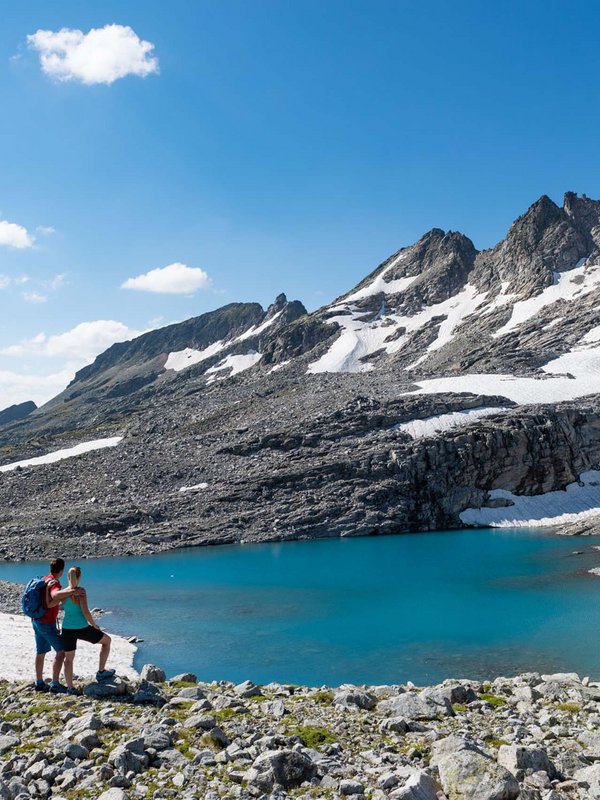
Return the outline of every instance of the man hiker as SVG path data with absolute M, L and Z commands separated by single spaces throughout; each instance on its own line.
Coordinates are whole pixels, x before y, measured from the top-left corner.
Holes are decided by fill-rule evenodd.
M 85 591 L 82 587 L 62 589 L 59 578 L 63 575 L 65 563 L 62 558 L 57 558 L 50 563 L 50 573 L 43 578 L 46 584 L 42 602 L 45 612 L 41 618 L 31 620 L 35 636 L 36 652 L 35 664 L 36 680 L 35 689 L 42 692 L 49 691 L 55 693 L 67 693 L 67 687 L 61 684 L 59 680 L 65 656 L 63 640 L 57 626 L 59 604 L 68 597 L 75 596 L 81 597 L 85 596 Z M 49 688 L 43 679 L 43 675 L 45 656 L 52 648 L 56 653 L 52 670 L 52 682 Z

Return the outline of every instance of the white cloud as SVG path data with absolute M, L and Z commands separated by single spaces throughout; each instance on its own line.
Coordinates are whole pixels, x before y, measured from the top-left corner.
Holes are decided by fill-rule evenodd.
M 8 275 L 0 274 L 0 290 L 7 288 L 10 284 L 11 283 L 11 279 Z
M 0 349 L 0 355 L 9 356 L 40 356 L 76 359 L 80 364 L 89 363 L 100 353 L 114 343 L 132 339 L 144 332 L 130 328 L 121 322 L 110 320 L 97 320 L 79 324 L 64 333 L 47 336 L 44 332 L 17 344 Z
M 6 370 L 0 370 L 0 410 L 14 404 L 21 403 L 32 399 L 37 405 L 41 405 L 64 389 L 73 378 L 77 369 L 76 365 L 67 365 L 57 371 L 42 375 L 38 369 L 29 373 Z
M 47 302 L 48 297 L 37 292 L 23 292 L 23 298 L 26 302 L 35 304 L 39 304 Z
M 22 275 L 15 278 L 15 283 L 19 285 L 25 284 L 29 282 L 31 280 L 29 276 L 25 274 Z
M 143 333 L 115 320 L 98 320 L 81 323 L 63 333 L 49 336 L 42 332 L 17 344 L 0 349 L 0 356 L 19 358 L 23 365 L 21 371 L 0 370 L 0 410 L 12 404 L 32 399 L 39 405 L 62 391 L 74 377 L 76 371 L 93 361 L 95 357 L 116 342 L 129 340 Z M 48 372 L 39 364 L 47 359 L 55 359 L 62 362 L 59 368 Z
M 51 235 L 55 233 L 56 231 L 54 227 L 52 226 L 38 226 L 36 229 L 37 232 L 43 235 Z
M 98 28 L 93 28 L 85 34 L 81 30 L 64 28 L 58 31 L 40 30 L 27 37 L 28 44 L 39 52 L 41 68 L 45 74 L 58 81 L 78 81 L 86 85 L 99 84 L 111 84 L 118 79 L 131 75 L 143 77 L 159 71 L 158 60 L 152 53 L 154 46 L 151 42 L 141 40 L 131 27 L 114 24 Z
M 127 279 L 121 286 L 121 288 L 168 294 L 191 294 L 210 285 L 210 279 L 207 273 L 200 268 L 193 268 L 181 263 L 174 263 L 162 268 L 157 268 L 139 276 Z
M 4 220 L 0 220 L 0 245 L 7 246 L 16 249 L 25 249 L 33 246 L 35 239 L 27 230 L 26 228 L 18 224 Z

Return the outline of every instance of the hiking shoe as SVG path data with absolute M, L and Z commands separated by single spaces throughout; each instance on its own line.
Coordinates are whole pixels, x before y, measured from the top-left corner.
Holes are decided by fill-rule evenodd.
M 43 682 L 39 683 L 36 682 L 34 686 L 34 690 L 37 692 L 41 692 L 45 693 L 50 691 L 50 687 L 47 683 Z
M 99 681 L 107 680 L 115 676 L 115 669 L 110 669 L 108 670 L 98 671 L 96 674 L 96 680 Z
M 50 693 L 59 694 L 66 694 L 68 691 L 67 687 L 59 683 L 52 682 L 49 689 Z
M 68 688 L 66 694 L 69 696 L 81 696 L 82 694 L 81 690 L 80 690 L 76 688 Z

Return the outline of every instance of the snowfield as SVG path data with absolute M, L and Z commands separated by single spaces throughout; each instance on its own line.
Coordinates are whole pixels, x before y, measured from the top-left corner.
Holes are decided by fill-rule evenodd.
M 484 303 L 487 293 L 478 293 L 474 286 L 466 284 L 462 291 L 447 300 L 430 306 L 426 306 L 418 313 L 411 316 L 404 316 L 392 314 L 378 316 L 375 320 L 364 321 L 365 311 L 347 308 L 344 313 L 331 317 L 326 321 L 338 323 L 343 330 L 329 349 L 321 358 L 309 365 L 307 373 L 336 372 L 359 372 L 372 370 L 374 366 L 362 360 L 382 349 L 389 354 L 397 352 L 404 346 L 410 334 L 424 327 L 435 317 L 446 317 L 440 324 L 437 336 L 427 349 L 427 353 L 440 349 L 453 339 L 455 329 Z M 336 309 L 343 309 L 339 304 Z
M 422 419 L 417 419 L 395 425 L 392 429 L 408 434 L 414 439 L 420 439 L 434 436 L 441 432 L 470 424 L 474 420 L 506 411 L 506 407 L 480 407 L 478 408 L 468 409 Z
M 263 355 L 253 350 L 244 355 L 229 355 L 218 364 L 208 369 L 205 374 L 211 376 L 207 379 L 209 384 L 217 380 L 235 375 L 250 368 L 259 362 Z M 227 370 L 231 371 L 227 374 L 219 375 L 219 373 Z
M 533 496 L 518 496 L 509 491 L 498 489 L 490 490 L 489 495 L 492 500 L 502 499 L 512 502 L 511 506 L 495 508 L 471 508 L 464 511 L 459 515 L 462 522 L 470 526 L 507 527 L 535 527 L 554 526 L 600 515 L 600 471 L 589 471 L 579 475 L 579 481 L 568 485 L 564 491 L 555 491 Z
M 534 317 L 543 308 L 560 300 L 569 300 L 581 297 L 597 289 L 600 285 L 600 265 L 581 265 L 565 272 L 554 274 L 554 284 L 546 288 L 539 294 L 526 300 L 516 302 L 513 307 L 512 315 L 508 322 L 493 334 L 494 339 L 503 336 Z
M 94 440 L 76 445 L 76 446 L 51 452 L 45 455 L 10 463 L 0 466 L 0 473 L 8 472 L 20 467 L 36 466 L 50 464 L 69 458 L 78 456 L 93 451 L 116 446 L 124 437 L 118 436 L 102 439 Z
M 202 350 L 198 350 L 191 348 L 185 348 L 184 350 L 171 352 L 168 356 L 164 366 L 165 370 L 169 370 L 180 371 L 195 364 L 199 363 L 215 355 L 225 347 L 224 341 L 218 340 Z

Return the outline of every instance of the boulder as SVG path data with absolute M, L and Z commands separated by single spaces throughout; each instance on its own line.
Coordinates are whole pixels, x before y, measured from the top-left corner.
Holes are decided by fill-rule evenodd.
M 541 771 L 546 772 L 551 779 L 556 775 L 556 771 L 549 759 L 545 750 L 541 748 L 528 747 L 524 747 L 516 745 L 501 745 L 499 749 L 497 758 L 498 764 L 504 767 L 514 774 L 521 770 L 531 770 L 535 772 Z
M 148 756 L 144 754 L 142 745 L 141 753 L 139 749 L 129 749 L 127 744 L 118 746 L 112 750 L 109 756 L 109 762 L 121 775 L 126 775 L 130 772 L 137 774 L 141 773 L 147 768 L 149 761 Z
M 441 784 L 445 793 L 448 797 L 463 800 L 515 800 L 519 795 L 520 788 L 517 780 L 508 770 L 483 754 L 469 749 L 464 749 L 457 752 L 449 752 L 436 759 Z
M 434 720 L 442 716 L 454 716 L 452 706 L 447 698 L 422 692 L 418 694 L 413 692 L 407 692 L 377 703 L 377 711 L 394 717 L 399 716 L 413 720 Z
M 234 689 L 235 694 L 242 698 L 246 698 L 256 696 L 261 696 L 263 691 L 251 681 L 247 680 L 235 686 Z
M 366 710 L 370 710 L 375 707 L 377 700 L 375 696 L 365 691 L 355 688 L 346 688 L 341 690 L 336 693 L 333 700 L 334 704 L 346 707 L 353 707 Z
M 192 673 L 183 673 L 175 676 L 170 680 L 173 682 L 197 683 L 197 676 Z
M 153 683 L 160 683 L 166 681 L 166 675 L 164 671 L 158 667 L 151 664 L 147 664 L 142 667 L 140 674 L 140 679 Z
M 93 682 L 84 687 L 83 691 L 85 695 L 96 698 L 102 698 L 122 696 L 127 694 L 129 690 L 128 684 L 119 677 L 115 676 L 109 680 L 98 682 Z
M 186 719 L 184 723 L 184 727 L 197 729 L 210 730 L 216 726 L 216 718 L 213 716 L 202 714 L 194 714 Z
M 410 777 L 403 787 L 395 790 L 389 795 L 392 800 L 437 800 L 438 796 L 438 787 L 435 780 L 428 774 L 421 769 Z
M 291 789 L 301 785 L 304 781 L 309 780 L 316 774 L 316 765 L 307 756 L 300 752 L 287 749 L 267 751 L 256 758 L 251 768 L 246 774 L 246 778 L 249 784 L 265 792 L 270 792 L 276 783 L 286 789 Z
M 97 798 L 97 800 L 129 800 L 129 795 L 120 788 L 111 788 L 101 794 Z
M 205 692 L 199 687 L 185 687 L 179 691 L 177 696 L 180 698 L 187 699 L 200 700 L 205 698 Z
M 339 786 L 339 791 L 341 795 L 346 796 L 363 795 L 365 791 L 364 785 L 357 781 L 349 779 L 341 780 Z
M 142 731 L 145 750 L 151 748 L 158 752 L 164 751 L 172 746 L 172 737 L 167 727 L 162 725 L 153 725 L 146 728 Z
M 133 702 L 139 704 L 149 704 L 161 707 L 167 702 L 159 687 L 158 687 L 144 679 L 139 684 L 133 696 Z
M 9 734 L 7 735 L 0 735 L 0 754 L 4 754 L 15 747 L 20 744 L 20 739 L 17 737 Z

